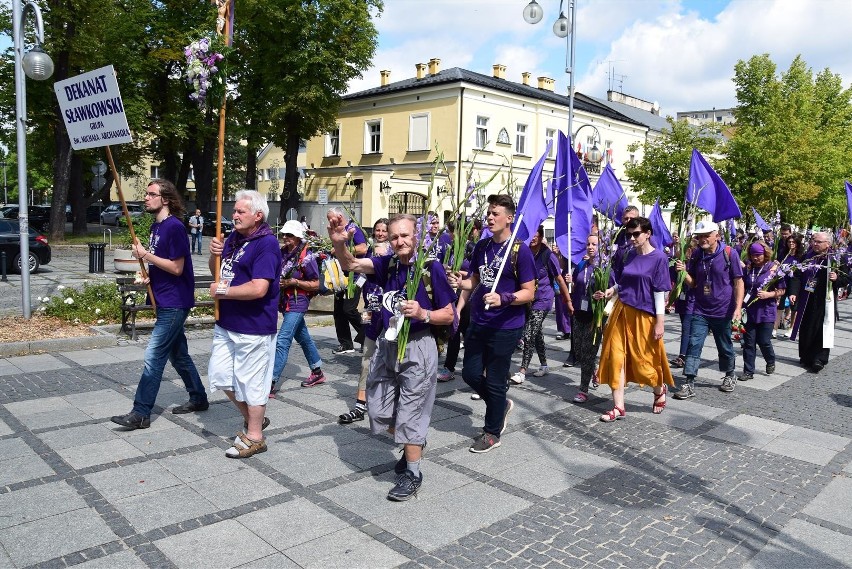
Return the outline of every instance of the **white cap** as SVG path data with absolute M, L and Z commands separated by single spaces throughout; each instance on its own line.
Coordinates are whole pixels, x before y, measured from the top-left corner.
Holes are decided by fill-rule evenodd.
M 301 223 L 295 220 L 289 220 L 282 226 L 279 232 L 281 234 L 290 234 L 295 236 L 300 239 L 304 239 L 303 227 Z
M 694 235 L 704 234 L 708 234 L 719 230 L 719 227 L 717 223 L 710 221 L 705 222 L 699 222 L 696 226 L 693 232 Z

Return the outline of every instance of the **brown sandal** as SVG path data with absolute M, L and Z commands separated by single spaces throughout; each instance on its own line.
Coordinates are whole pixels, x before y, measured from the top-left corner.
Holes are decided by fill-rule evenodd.
M 238 433 L 232 445 L 225 453 L 226 457 L 231 458 L 247 458 L 259 453 L 266 452 L 267 448 L 265 440 L 255 441 L 251 440 L 243 433 Z
M 666 396 L 668 391 L 665 383 L 660 394 L 654 394 L 654 398 L 653 402 L 652 411 L 655 414 L 661 414 L 666 406 L 667 400 Z

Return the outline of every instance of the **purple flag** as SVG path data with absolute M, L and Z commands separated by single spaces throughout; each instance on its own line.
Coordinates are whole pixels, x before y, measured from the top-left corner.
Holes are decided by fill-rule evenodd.
M 617 225 L 621 225 L 622 214 L 628 203 L 625 193 L 610 164 L 608 162 L 592 192 L 592 202 L 595 209 L 602 214 L 614 221 Z
M 580 262 L 585 253 L 587 238 L 591 231 L 592 210 L 590 197 L 591 189 L 587 174 L 576 155 L 572 150 L 570 140 L 560 131 L 558 135 L 556 163 L 553 180 L 553 192 L 556 199 L 555 218 L 555 240 L 561 254 L 575 264 Z M 569 215 L 571 224 L 570 243 L 568 233 Z
M 719 222 L 734 218 L 740 218 L 742 214 L 740 209 L 732 195 L 730 190 L 725 183 L 707 162 L 697 149 L 693 149 L 690 167 L 689 179 L 685 197 L 687 202 L 695 205 L 710 213 L 714 222 Z
M 555 211 L 554 190 L 554 179 L 549 179 L 545 185 L 545 201 L 547 205 L 547 211 L 549 216 L 554 215 Z
M 767 231 L 772 229 L 759 214 L 753 206 L 752 209 L 755 219 L 755 223 L 760 230 Z
M 659 205 L 659 199 L 657 199 L 649 215 L 649 220 L 652 228 L 651 243 L 654 248 L 661 250 L 671 244 L 673 240 L 670 232 L 663 218 L 661 209 Z
M 850 221 L 852 222 L 852 185 L 849 181 L 845 181 L 845 185 L 847 200 L 847 206 L 850 217 Z
M 547 206 L 544 199 L 542 184 L 542 174 L 543 166 L 552 146 L 552 141 L 548 141 L 545 152 L 533 167 L 528 177 L 516 208 L 518 214 L 523 213 L 522 224 L 517 233 L 517 238 L 528 243 L 537 232 L 538 228 L 547 216 Z

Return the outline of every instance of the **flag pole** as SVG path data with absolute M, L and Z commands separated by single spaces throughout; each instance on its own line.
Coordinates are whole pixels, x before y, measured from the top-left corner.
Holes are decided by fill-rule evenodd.
M 215 234 L 218 239 L 224 241 L 221 224 L 222 215 L 224 162 L 225 129 L 226 123 L 226 103 L 227 99 L 225 90 L 222 95 L 222 100 L 219 112 L 217 167 L 216 219 Z M 224 20 L 222 27 L 217 26 L 217 33 L 225 36 L 227 44 L 231 45 L 232 38 L 233 0 L 217 0 L 217 6 L 219 10 L 219 17 Z M 221 256 L 217 256 L 214 261 L 215 265 L 213 274 L 214 280 L 218 286 L 221 270 Z M 219 298 L 214 296 L 214 319 L 219 320 Z
M 135 244 L 137 239 L 130 214 L 121 188 L 120 177 L 116 169 L 110 146 L 105 146 L 109 165 L 113 173 L 113 177 L 116 185 L 117 192 L 122 208 L 125 219 L 128 225 L 128 229 L 131 239 L 131 243 Z M 156 312 L 156 304 L 154 295 L 145 263 L 142 258 L 138 259 L 142 276 L 146 282 L 149 296 L 153 310 Z
M 497 274 L 493 283 L 492 284 L 490 292 L 494 293 L 505 266 L 507 258 L 511 255 L 511 250 L 519 229 L 522 223 L 524 214 L 522 212 L 518 214 L 518 218 L 514 225 L 511 235 L 508 242 L 508 246 L 506 251 L 502 258 Z M 486 304 L 484 309 L 488 310 L 491 305 Z

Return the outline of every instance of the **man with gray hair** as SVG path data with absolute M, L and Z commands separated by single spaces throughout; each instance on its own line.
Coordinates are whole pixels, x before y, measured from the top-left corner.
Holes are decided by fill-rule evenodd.
M 413 298 L 406 298 L 406 288 L 418 249 L 415 217 L 405 214 L 394 216 L 388 224 L 389 239 L 394 255 L 358 259 L 345 246 L 353 230 L 347 230 L 346 220 L 340 212 L 331 209 L 328 213 L 328 232 L 334 247 L 335 255 L 344 269 L 362 273 L 382 287 L 382 330 L 379 334 L 367 381 L 367 409 L 373 433 L 391 432 L 396 442 L 404 445 L 402 458 L 395 465 L 396 483 L 387 496 L 391 501 L 405 501 L 416 495 L 423 479 L 420 469 L 422 450 L 425 444 L 436 392 L 438 357 L 436 342 L 429 325 L 450 325 L 455 319 L 455 295 L 448 282 L 444 268 L 439 261 L 426 261 L 424 268 L 429 273 L 428 280 L 421 281 Z M 405 318 L 410 320 L 410 328 L 405 356 L 398 359 L 397 334 Z
M 819 373 L 827 363 L 834 338 L 834 320 L 838 291 L 848 284 L 848 270 L 832 267 L 830 257 L 831 233 L 819 231 L 812 234 L 810 248 L 802 261 L 804 269 L 791 279 L 789 294 L 790 302 L 797 305 L 796 317 L 791 335 L 791 340 L 799 339 L 799 362 L 813 373 Z
M 211 392 L 221 388 L 244 417 L 244 431 L 239 433 L 226 453 L 228 458 L 246 458 L 268 450 L 262 433 L 266 406 L 271 386 L 276 341 L 279 289 L 278 282 L 282 256 L 276 238 L 266 221 L 269 211 L 265 198 L 256 191 L 246 190 L 236 193 L 233 216 L 234 230 L 223 243 L 218 236 L 211 240 L 209 266 L 214 275 L 216 260 L 221 258 L 221 270 L 218 283 L 212 283 L 210 292 L 219 302 L 219 317 L 216 322 L 208 372 Z

